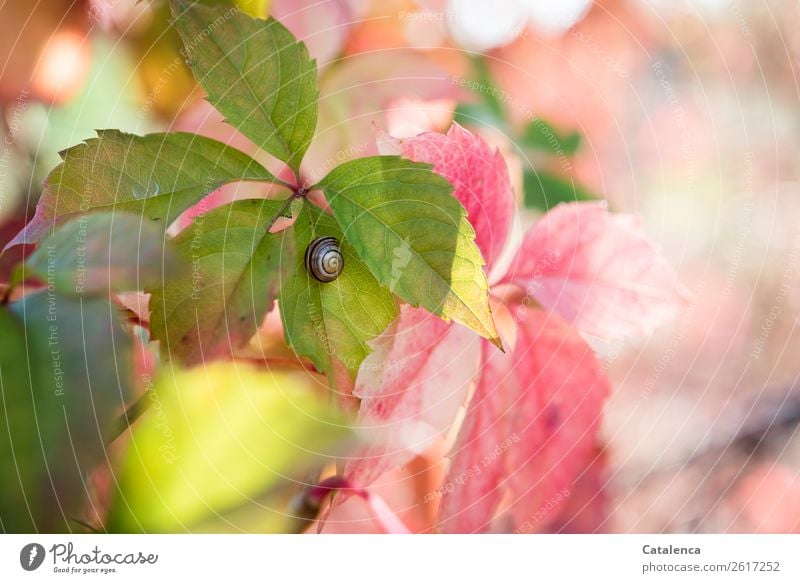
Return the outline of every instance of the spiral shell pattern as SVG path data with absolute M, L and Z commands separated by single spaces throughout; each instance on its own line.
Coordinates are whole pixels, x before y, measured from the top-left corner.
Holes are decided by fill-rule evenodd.
M 312 241 L 307 248 L 305 254 L 305 265 L 307 270 L 310 275 L 319 281 L 325 283 L 333 281 L 341 274 L 344 266 L 344 260 L 341 251 L 339 241 L 332 237 L 321 237 Z

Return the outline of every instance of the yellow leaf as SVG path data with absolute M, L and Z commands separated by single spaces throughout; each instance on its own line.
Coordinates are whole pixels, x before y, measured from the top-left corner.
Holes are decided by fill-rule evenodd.
M 348 432 L 337 414 L 315 390 L 310 377 L 300 372 L 260 370 L 240 363 L 225 362 L 183 371 L 167 370 L 149 391 L 150 409 L 134 428 L 119 477 L 119 489 L 108 520 L 108 529 L 118 532 L 173 532 L 206 530 L 203 525 L 227 513 L 239 513 L 251 505 L 251 513 L 264 512 L 263 530 L 282 530 L 284 507 L 273 507 L 268 496 L 296 486 L 310 468 L 326 464 L 333 448 Z

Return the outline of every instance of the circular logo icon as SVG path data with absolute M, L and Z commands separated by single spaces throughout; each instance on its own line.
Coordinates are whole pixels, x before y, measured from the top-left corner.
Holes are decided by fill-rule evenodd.
M 33 571 L 40 567 L 44 560 L 46 553 L 44 547 L 37 543 L 30 543 L 23 547 L 20 553 L 20 563 L 23 569 L 27 571 Z

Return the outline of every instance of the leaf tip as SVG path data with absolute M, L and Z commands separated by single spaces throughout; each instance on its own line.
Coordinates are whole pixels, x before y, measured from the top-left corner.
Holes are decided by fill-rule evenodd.
M 503 345 L 501 338 L 498 336 L 494 336 L 488 339 L 494 346 L 495 346 L 503 353 L 507 353 Z

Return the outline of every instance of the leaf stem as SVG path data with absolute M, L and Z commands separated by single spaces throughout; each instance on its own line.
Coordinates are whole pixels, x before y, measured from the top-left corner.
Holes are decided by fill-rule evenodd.
M 6 285 L 6 287 L 0 299 L 0 305 L 5 305 L 9 303 L 13 291 L 25 280 L 24 269 L 24 263 L 20 262 L 13 267 L 10 278 Z
M 305 190 L 300 186 L 304 183 L 303 182 L 299 169 L 300 168 L 296 169 L 292 168 L 293 171 L 296 185 L 295 191 L 300 190 Z
M 135 401 L 129 405 L 115 421 L 109 433 L 106 443 L 109 445 L 117 439 L 149 408 L 151 401 L 147 391 Z
M 4 290 L 0 299 L 0 305 L 5 305 L 9 303 L 10 297 L 15 287 L 10 284 L 6 284 L 6 289 Z
M 318 484 L 304 489 L 292 503 L 292 510 L 297 520 L 295 525 L 294 532 L 301 533 L 318 517 L 324 501 L 328 495 L 339 490 L 347 490 L 365 501 L 374 520 L 389 534 L 410 534 L 410 531 L 384 500 L 380 496 L 365 489 L 351 486 L 343 476 L 335 475 L 324 480 Z
M 295 191 L 295 187 L 291 184 L 279 178 L 275 177 L 274 178 L 276 182 L 276 183 L 286 188 L 291 191 Z
M 105 533 L 105 531 L 95 527 L 88 523 L 80 519 L 74 517 L 70 517 L 69 520 L 79 525 L 84 528 L 88 531 L 94 534 L 101 534 Z

